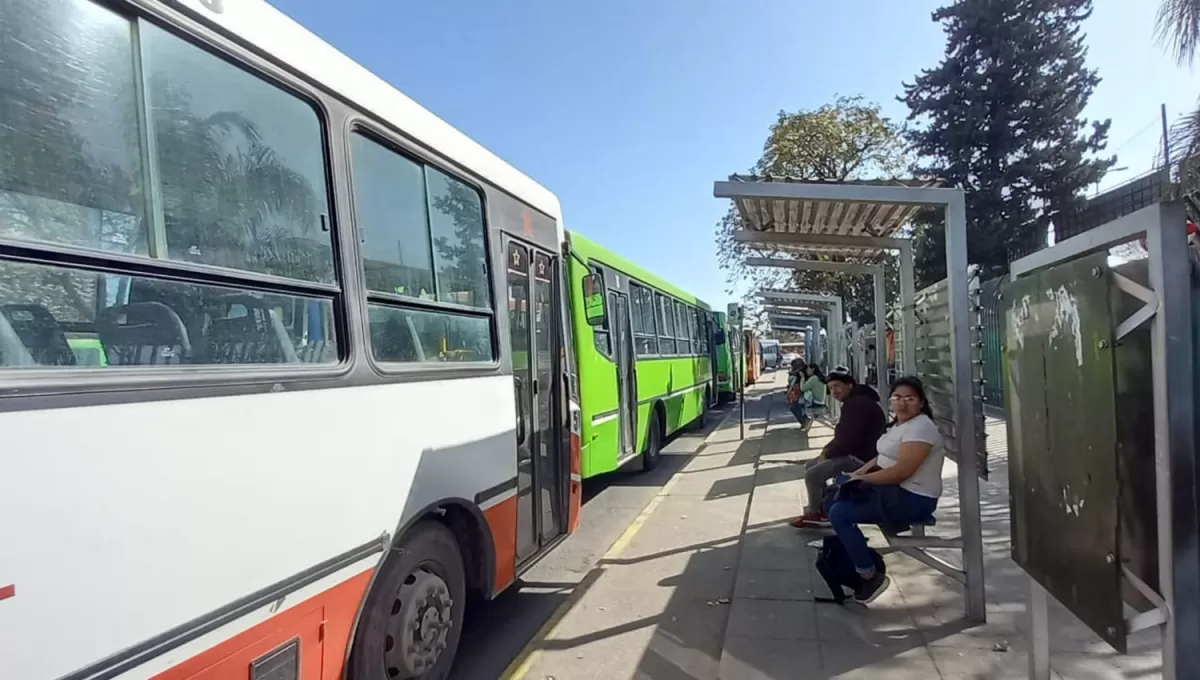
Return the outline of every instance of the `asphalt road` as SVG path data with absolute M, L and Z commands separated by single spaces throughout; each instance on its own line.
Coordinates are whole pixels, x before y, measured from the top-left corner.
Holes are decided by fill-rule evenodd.
M 580 528 L 522 576 L 520 588 L 511 588 L 494 601 L 478 603 L 469 611 L 451 680 L 496 680 L 572 591 L 648 504 L 667 480 L 682 467 L 731 407 L 727 406 L 710 412 L 705 429 L 679 433 L 664 448 L 660 465 L 649 473 L 620 471 L 585 481 L 583 515 Z

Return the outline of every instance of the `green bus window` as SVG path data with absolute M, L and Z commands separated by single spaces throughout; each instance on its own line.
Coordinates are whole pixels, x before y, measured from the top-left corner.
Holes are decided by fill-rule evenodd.
M 655 294 L 657 306 L 659 324 L 658 331 L 660 354 L 671 355 L 676 354 L 676 348 L 674 322 L 674 313 L 672 301 L 661 294 Z

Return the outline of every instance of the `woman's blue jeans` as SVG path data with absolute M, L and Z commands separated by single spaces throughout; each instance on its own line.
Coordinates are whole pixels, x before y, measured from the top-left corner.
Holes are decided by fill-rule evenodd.
M 852 500 L 838 500 L 832 503 L 828 510 L 828 518 L 855 566 L 861 572 L 873 571 L 874 564 L 866 539 L 858 525 L 863 524 L 881 524 L 887 526 L 901 526 L 925 520 L 932 516 L 937 504 L 937 499 L 919 495 L 906 490 L 897 485 L 865 485 L 863 496 Z

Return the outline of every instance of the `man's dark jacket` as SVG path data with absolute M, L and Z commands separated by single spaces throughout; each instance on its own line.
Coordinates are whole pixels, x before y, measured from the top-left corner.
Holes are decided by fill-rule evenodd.
M 846 398 L 841 404 L 841 414 L 834 431 L 833 439 L 825 448 L 825 457 L 829 459 L 854 456 L 865 462 L 875 457 L 877 441 L 886 429 L 886 418 L 881 408 L 879 395 L 874 389 L 865 385 L 855 384 Z

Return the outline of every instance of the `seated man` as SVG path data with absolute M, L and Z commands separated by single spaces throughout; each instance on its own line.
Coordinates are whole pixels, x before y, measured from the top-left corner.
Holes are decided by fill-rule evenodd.
M 806 463 L 805 479 L 808 497 L 808 504 L 803 514 L 792 522 L 793 526 L 808 528 L 830 526 L 821 508 L 827 482 L 839 474 L 851 472 L 860 468 L 864 461 L 873 458 L 876 443 L 885 430 L 886 420 L 877 391 L 867 386 L 857 384 L 846 368 L 839 366 L 826 377 L 826 385 L 829 391 L 841 404 L 841 414 L 835 428 L 832 441 L 827 444 L 817 458 Z
M 869 603 L 887 588 L 890 579 L 876 571 L 873 557 L 859 524 L 899 527 L 931 518 L 942 491 L 942 467 L 945 454 L 944 443 L 934 420 L 922 383 L 915 377 L 901 377 L 892 386 L 891 405 L 896 419 L 876 444 L 877 456 L 849 475 L 846 481 L 859 480 L 864 491 L 856 498 L 834 501 L 829 508 L 829 520 L 863 581 L 863 585 L 854 596 L 859 602 Z

